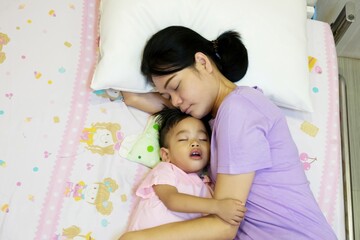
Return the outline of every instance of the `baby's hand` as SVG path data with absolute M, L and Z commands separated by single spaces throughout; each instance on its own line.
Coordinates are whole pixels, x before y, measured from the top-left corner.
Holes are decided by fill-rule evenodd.
M 218 209 L 216 214 L 225 221 L 233 225 L 240 225 L 240 224 L 244 217 L 246 210 L 246 208 L 242 202 L 238 200 L 230 199 L 223 199 L 222 200 L 218 200 L 217 207 L 218 205 L 217 210 Z

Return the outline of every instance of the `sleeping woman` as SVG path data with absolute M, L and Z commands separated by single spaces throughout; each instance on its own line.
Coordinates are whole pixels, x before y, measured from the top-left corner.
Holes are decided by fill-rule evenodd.
M 148 80 L 154 84 L 161 97 L 183 112 L 199 119 L 210 115 L 213 120 L 211 143 L 211 178 L 215 182 L 214 199 L 236 199 L 246 204 L 247 211 L 239 226 L 229 224 L 216 215 L 212 214 L 194 219 L 167 224 L 139 231 L 129 232 L 120 237 L 121 240 L 136 239 L 155 239 L 159 240 L 194 239 L 282 239 L 286 240 L 293 239 L 324 239 L 331 240 L 337 238 L 320 209 L 311 191 L 303 168 L 299 160 L 297 148 L 292 138 L 284 115 L 276 105 L 264 96 L 260 89 L 253 87 L 238 86 L 234 83 L 245 75 L 248 65 L 247 50 L 243 44 L 238 33 L 230 31 L 223 33 L 215 41 L 209 41 L 189 28 L 178 26 L 172 26 L 159 31 L 150 38 L 144 49 L 141 70 Z M 145 110 L 141 104 L 132 106 Z M 158 103 L 152 106 L 163 106 Z

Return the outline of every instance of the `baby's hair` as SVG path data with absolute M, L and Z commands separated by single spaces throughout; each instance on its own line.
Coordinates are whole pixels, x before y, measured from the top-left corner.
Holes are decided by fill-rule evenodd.
M 174 108 L 165 108 L 160 111 L 154 114 L 156 121 L 159 125 L 160 126 L 159 131 L 159 141 L 160 147 L 168 147 L 166 139 L 167 135 L 171 129 L 177 125 L 178 123 L 187 118 L 192 116 L 182 112 L 178 109 Z M 204 119 L 200 120 L 202 121 L 204 125 L 209 138 L 211 137 L 211 130 L 208 121 Z
M 188 28 L 181 26 L 171 26 L 161 30 L 153 35 L 148 41 L 144 49 L 142 59 L 141 70 L 151 84 L 152 82 L 152 76 L 159 76 L 168 75 L 194 65 L 196 52 L 201 52 L 207 55 L 214 62 L 221 73 L 232 82 L 236 82 L 243 78 L 248 68 L 248 57 L 247 50 L 241 40 L 239 33 L 234 31 L 227 31 L 221 34 L 216 40 L 210 41 L 206 39 L 196 32 Z

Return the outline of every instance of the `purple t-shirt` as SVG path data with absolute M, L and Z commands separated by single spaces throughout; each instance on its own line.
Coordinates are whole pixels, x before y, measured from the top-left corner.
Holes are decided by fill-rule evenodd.
M 286 240 L 315 239 L 324 239 L 331 240 L 337 238 L 320 209 L 310 189 L 309 184 L 299 159 L 297 148 L 292 138 L 285 118 L 280 109 L 263 95 L 261 91 L 248 87 L 238 87 L 225 98 L 214 120 L 211 147 L 211 171 L 212 179 L 216 182 L 216 173 L 231 174 L 241 174 L 255 171 L 255 177 L 246 203 L 247 211 L 238 231 L 237 238 L 242 240 L 251 239 L 282 239 Z

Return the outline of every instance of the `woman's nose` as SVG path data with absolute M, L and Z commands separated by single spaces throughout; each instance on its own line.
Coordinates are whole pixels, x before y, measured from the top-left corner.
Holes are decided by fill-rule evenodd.
M 180 97 L 178 95 L 174 94 L 171 98 L 172 102 L 172 105 L 176 107 L 177 108 L 181 105 L 182 101 Z

